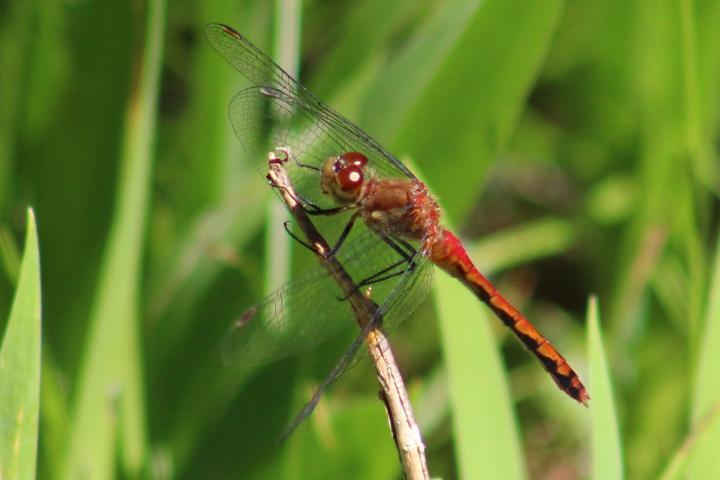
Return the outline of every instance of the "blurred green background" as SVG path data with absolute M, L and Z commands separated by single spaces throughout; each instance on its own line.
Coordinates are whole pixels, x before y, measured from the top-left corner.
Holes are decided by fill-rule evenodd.
M 717 150 L 720 103 L 720 2 L 712 0 L 565 1 L 491 0 L 425 1 L 204 1 L 7 1 L 0 5 L 0 320 L 8 316 L 18 277 L 27 206 L 37 214 L 42 277 L 43 345 L 38 468 L 40 478 L 401 478 L 401 473 L 370 363 L 363 360 L 335 383 L 316 411 L 285 444 L 274 441 L 352 339 L 352 331 L 320 349 L 242 374 L 221 364 L 220 345 L 229 323 L 283 274 L 283 254 L 270 245 L 275 198 L 233 135 L 227 117 L 228 100 L 247 83 L 209 47 L 201 32 L 209 21 L 229 24 L 268 53 L 298 64 L 300 79 L 319 96 L 411 164 L 438 197 L 448 222 L 461 232 L 476 262 L 562 351 L 587 383 L 593 400 L 587 410 L 566 399 L 532 357 L 471 297 L 439 273 L 434 295 L 391 336 L 424 436 L 431 475 L 446 478 L 675 478 L 720 478 L 718 404 L 720 397 L 720 285 L 718 242 L 720 173 Z M 291 246 L 291 272 L 313 263 L 306 252 Z M 587 313 L 590 294 L 597 296 L 600 311 Z

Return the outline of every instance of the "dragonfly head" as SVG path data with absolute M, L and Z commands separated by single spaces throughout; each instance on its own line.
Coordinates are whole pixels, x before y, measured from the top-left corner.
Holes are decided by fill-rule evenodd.
M 367 156 L 359 152 L 346 152 L 338 156 L 333 156 L 328 158 L 323 167 L 321 181 L 321 187 L 324 193 L 330 195 L 338 202 L 342 204 L 348 204 L 357 201 L 362 192 L 365 181 L 365 173 L 364 169 L 368 162 Z

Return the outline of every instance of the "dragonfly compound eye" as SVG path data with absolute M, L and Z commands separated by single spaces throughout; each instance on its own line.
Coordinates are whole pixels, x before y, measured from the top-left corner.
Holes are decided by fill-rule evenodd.
M 343 167 L 336 175 L 336 179 L 342 190 L 347 191 L 354 190 L 363 184 L 364 179 L 362 167 L 353 164 Z
M 354 152 L 345 152 L 339 157 L 343 160 L 348 164 L 357 166 L 362 168 L 367 165 L 368 161 L 367 157 L 363 153 L 352 151 Z

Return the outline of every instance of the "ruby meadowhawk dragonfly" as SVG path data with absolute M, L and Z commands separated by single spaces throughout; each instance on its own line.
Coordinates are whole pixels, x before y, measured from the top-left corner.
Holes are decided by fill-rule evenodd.
M 332 253 L 360 288 L 372 287 L 372 299 L 379 306 L 377 318 L 385 326 L 397 324 L 409 315 L 421 302 L 429 289 L 434 264 L 456 278 L 492 310 L 496 315 L 538 359 L 560 389 L 578 402 L 586 404 L 589 396 L 579 377 L 564 358 L 521 312 L 511 305 L 474 265 L 458 237 L 441 225 L 438 205 L 423 183 L 395 157 L 353 123 L 317 99 L 314 95 L 235 30 L 219 23 L 206 26 L 205 35 L 212 47 L 252 84 L 238 93 L 230 101 L 229 114 L 231 125 L 248 154 L 262 160 L 268 151 L 282 153 L 292 184 L 304 209 L 312 216 L 315 226 L 332 245 Z M 234 324 L 223 347 L 227 362 L 249 368 L 308 349 L 345 329 L 354 327 L 353 314 L 339 287 L 323 269 L 319 268 L 285 285 L 245 312 Z M 333 373 L 331 381 L 350 363 L 362 342 L 356 340 Z

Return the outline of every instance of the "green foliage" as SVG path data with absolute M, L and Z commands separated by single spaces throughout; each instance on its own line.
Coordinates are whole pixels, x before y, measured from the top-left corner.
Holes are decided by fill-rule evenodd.
M 68 454 L 62 475 L 66 478 L 109 478 L 115 469 L 117 451 L 122 452 L 120 465 L 131 475 L 138 476 L 146 456 L 143 388 L 140 367 L 140 340 L 137 321 L 141 279 L 139 274 L 142 256 L 143 235 L 152 163 L 152 143 L 155 137 L 156 111 L 158 100 L 160 65 L 165 19 L 163 1 L 148 3 L 147 26 L 142 57 L 135 60 L 139 66 L 139 77 L 133 85 L 128 101 L 122 141 L 116 205 L 99 271 L 93 306 L 88 323 L 88 334 L 78 373 L 77 390 L 69 436 Z
M 454 434 L 458 473 L 463 478 L 496 478 L 521 479 L 525 477 L 522 455 L 504 373 L 493 339 L 489 321 L 492 320 L 479 303 L 454 279 L 443 273 L 438 275 L 435 292 L 442 332 L 442 343 L 448 378 L 448 392 Z
M 715 476 L 720 475 L 720 469 L 716 457 L 716 446 L 720 440 L 720 380 L 716 374 L 720 363 L 717 352 L 720 346 L 720 238 L 715 251 L 715 259 L 713 263 L 713 271 L 708 296 L 708 305 L 705 318 L 705 324 L 700 347 L 699 358 L 692 401 L 692 419 L 695 437 L 697 437 L 698 446 L 692 449 L 689 471 L 696 476 Z
M 588 336 L 590 371 L 589 378 L 593 393 L 593 407 L 591 411 L 592 427 L 592 468 L 591 479 L 623 479 L 622 450 L 619 438 L 618 423 L 607 359 L 605 354 L 600 326 L 600 317 L 596 298 L 591 298 L 588 311 Z
M 284 268 L 278 251 L 266 241 L 266 225 L 278 227 L 268 212 L 277 201 L 233 135 L 227 117 L 227 102 L 247 83 L 206 44 L 201 32 L 207 22 L 227 22 L 267 52 L 293 51 L 294 26 L 300 30 L 300 77 L 315 93 L 412 163 L 463 236 L 476 263 L 558 348 L 587 382 L 592 398 L 588 411 L 563 396 L 535 361 L 481 305 L 443 274 L 436 275 L 435 295 L 391 335 L 424 432 L 431 474 L 445 478 L 592 478 L 717 477 L 720 466 L 715 451 L 719 436 L 720 298 L 718 226 L 720 179 L 716 142 L 720 125 L 720 1 L 708 0 L 667 2 L 474 0 L 435 2 L 362 0 L 300 3 L 296 12 L 262 0 L 150 3 L 88 1 L 71 5 L 13 0 L 3 3 L 0 30 L 0 317 L 8 321 L 3 346 L 0 385 L 2 425 L 37 409 L 38 364 L 37 255 L 30 222 L 25 250 L 19 247 L 26 208 L 32 204 L 38 217 L 43 273 L 43 344 L 38 476 L 59 479 L 81 471 L 91 477 L 222 478 L 398 478 L 399 467 L 371 368 L 363 361 L 335 383 L 314 414 L 284 445 L 275 439 L 352 339 L 352 331 L 311 352 L 243 373 L 222 366 L 220 350 L 228 326 Z M 291 274 L 314 261 L 293 245 Z M 34 455 L 27 448 L 15 464 L 32 476 Z M 28 422 L 17 432 L 25 446 L 34 445 L 36 433 Z M 591 293 L 603 311 L 584 310 Z M 5 435 L 0 446 L 3 469 L 9 444 Z
M 25 246 L 15 296 L 6 329 L 0 345 L 0 477 L 7 478 L 29 479 L 35 477 L 39 410 L 40 364 L 41 297 L 39 255 L 35 218 L 32 210 L 28 209 Z

